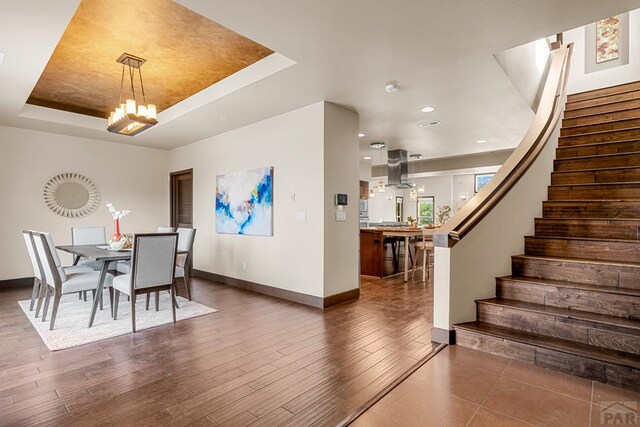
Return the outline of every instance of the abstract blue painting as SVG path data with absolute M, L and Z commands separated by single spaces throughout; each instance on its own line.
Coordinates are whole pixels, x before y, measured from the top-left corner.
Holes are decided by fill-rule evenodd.
M 233 234 L 267 236 L 273 236 L 273 167 L 266 167 L 216 176 L 216 233 Z

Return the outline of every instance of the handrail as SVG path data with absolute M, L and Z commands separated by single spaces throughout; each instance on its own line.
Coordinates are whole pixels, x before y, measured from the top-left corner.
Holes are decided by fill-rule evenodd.
M 537 112 L 529 129 L 518 146 L 499 170 L 491 181 L 486 185 L 446 223 L 435 233 L 433 238 L 435 247 L 452 247 L 475 227 L 498 203 L 514 186 L 534 162 L 548 141 L 555 128 L 564 107 L 565 96 L 573 43 L 556 49 L 543 91 Z

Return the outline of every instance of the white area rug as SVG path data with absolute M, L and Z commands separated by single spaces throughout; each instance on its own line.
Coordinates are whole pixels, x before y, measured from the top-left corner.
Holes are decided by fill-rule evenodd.
M 121 294 L 118 310 L 118 319 L 114 321 L 111 317 L 108 292 L 104 292 L 104 310 L 97 310 L 94 325 L 88 329 L 88 325 L 92 306 L 92 301 L 79 300 L 77 294 L 64 295 L 61 300 L 53 332 L 49 330 L 51 312 L 52 308 L 50 304 L 46 322 L 42 322 L 41 317 L 35 318 L 35 311 L 29 312 L 30 300 L 18 302 L 47 347 L 53 351 L 69 348 L 126 334 L 132 333 L 131 316 L 131 307 L 126 295 Z M 151 295 L 150 310 L 145 309 L 146 295 L 137 296 L 136 307 L 136 327 L 138 331 L 161 325 L 172 323 L 171 298 L 169 292 L 160 292 L 160 310 L 155 312 L 154 295 Z M 217 312 L 218 311 L 199 303 L 178 297 L 179 308 L 176 313 L 177 321 Z

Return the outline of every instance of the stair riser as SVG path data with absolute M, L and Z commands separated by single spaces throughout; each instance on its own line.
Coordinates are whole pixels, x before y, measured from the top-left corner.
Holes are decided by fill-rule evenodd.
M 497 306 L 478 302 L 478 321 L 490 323 L 515 330 L 572 341 L 604 348 L 636 354 L 640 354 L 640 336 L 633 330 L 590 322 L 573 319 L 541 313 L 532 312 L 501 306 Z M 601 337 L 607 334 L 610 338 L 606 340 L 591 338 L 595 336 Z M 596 330 L 601 330 L 606 332 L 595 335 Z
M 534 363 L 539 366 L 619 387 L 640 391 L 640 370 L 632 369 L 557 351 L 545 349 L 487 335 L 478 334 L 456 329 L 456 344 L 465 347 L 481 351 L 499 356 L 511 358 L 526 362 Z
M 575 102 L 600 98 L 608 96 L 640 90 L 640 81 L 636 81 L 619 85 L 592 90 L 568 95 L 567 98 L 567 102 Z
M 614 103 L 579 109 L 573 110 L 565 110 L 563 117 L 567 119 L 589 116 L 593 115 L 604 114 L 626 110 L 640 108 L 640 100 L 638 99 L 627 101 L 623 101 L 618 103 Z
M 578 101 L 571 102 L 567 102 L 565 109 L 568 111 L 598 106 L 608 104 L 637 99 L 640 99 L 640 91 L 631 91 L 623 93 L 614 94 L 607 96 L 600 97 Z
M 535 234 L 538 236 L 578 237 L 610 239 L 640 240 L 640 221 L 591 220 L 571 220 L 535 219 Z
M 638 167 L 640 164 L 640 153 L 636 152 L 634 153 L 627 153 L 615 155 L 608 155 L 596 157 L 583 157 L 568 159 L 558 159 L 554 160 L 554 171 L 590 170 L 595 169 L 600 169 L 626 167 Z
M 512 276 L 529 277 L 554 280 L 577 282 L 593 285 L 606 286 L 634 289 L 640 289 L 640 269 L 628 266 L 612 266 L 604 264 L 556 260 L 522 258 L 516 256 L 512 258 Z
M 560 160 L 560 159 L 590 156 L 601 155 L 606 155 L 626 153 L 640 152 L 640 140 L 629 141 L 609 143 L 578 146 L 559 148 L 556 151 L 556 159 Z
M 639 117 L 634 119 L 631 119 L 615 121 L 604 123 L 570 127 L 563 127 L 561 130 L 561 136 L 566 136 L 579 135 L 589 133 L 608 131 L 631 128 L 638 127 L 640 126 L 640 121 Z
M 627 184 L 596 184 L 584 186 L 575 185 L 577 186 L 569 185 L 556 187 L 551 185 L 548 190 L 548 201 L 555 201 L 582 200 L 610 200 L 633 199 L 640 199 L 640 184 L 633 183 Z
M 635 201 L 616 201 L 583 201 L 543 202 L 543 216 L 546 218 L 609 218 L 614 219 L 618 218 L 623 219 L 640 219 L 640 204 Z
M 623 130 L 619 130 L 601 133 L 571 136 L 563 136 L 559 137 L 559 147 L 566 147 L 580 145 L 609 142 L 614 142 L 638 139 L 640 138 L 640 129 L 627 129 Z
M 599 260 L 621 262 L 640 262 L 640 242 L 606 241 L 588 241 L 565 239 L 550 239 L 529 236 L 525 238 L 525 254 L 533 256 L 545 256 Z
M 515 300 L 550 306 L 616 316 L 640 320 L 640 297 L 572 288 L 560 287 L 524 282 L 518 282 L 517 280 L 497 278 L 496 296 L 500 298 Z
M 575 184 L 590 183 L 613 183 L 640 182 L 640 167 L 638 168 L 618 169 L 614 169 L 590 171 L 573 171 L 558 173 L 556 172 L 552 173 L 551 181 L 552 185 Z
M 604 123 L 612 121 L 640 118 L 640 108 L 626 110 L 616 111 L 588 116 L 563 119 L 562 124 L 563 127 L 583 126 L 587 125 Z

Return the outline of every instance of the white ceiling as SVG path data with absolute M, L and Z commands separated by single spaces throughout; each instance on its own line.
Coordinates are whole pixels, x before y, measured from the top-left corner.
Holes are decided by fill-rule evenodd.
M 371 141 L 384 140 L 390 148 L 403 148 L 424 154 L 426 158 L 453 156 L 515 147 L 534 115 L 493 57 L 493 53 L 625 11 L 640 7 L 640 0 L 620 0 L 613 2 L 597 0 L 461 0 L 448 2 L 440 0 L 371 1 L 333 0 L 233 0 L 178 0 L 181 4 L 277 52 L 284 57 L 278 67 L 262 67 L 269 70 L 260 79 L 243 78 L 244 85 L 184 109 L 183 114 L 168 114 L 164 123 L 133 138 L 109 134 L 100 123 L 72 113 L 48 114 L 25 107 L 25 103 L 80 0 L 31 0 L 23 2 L 5 2 L 0 17 L 0 50 L 7 54 L 0 70 L 0 124 L 106 140 L 168 149 L 186 144 L 323 100 L 343 105 L 359 113 L 363 156 Z M 393 94 L 384 93 L 384 83 L 396 79 L 401 89 Z M 442 124 L 432 129 L 420 129 L 416 123 L 425 120 L 440 120 Z M 427 114 L 418 111 L 424 105 L 436 106 L 436 112 Z M 374 163 L 385 162 L 384 158 L 375 152 Z M 490 140 L 487 144 L 475 144 L 481 138 Z

